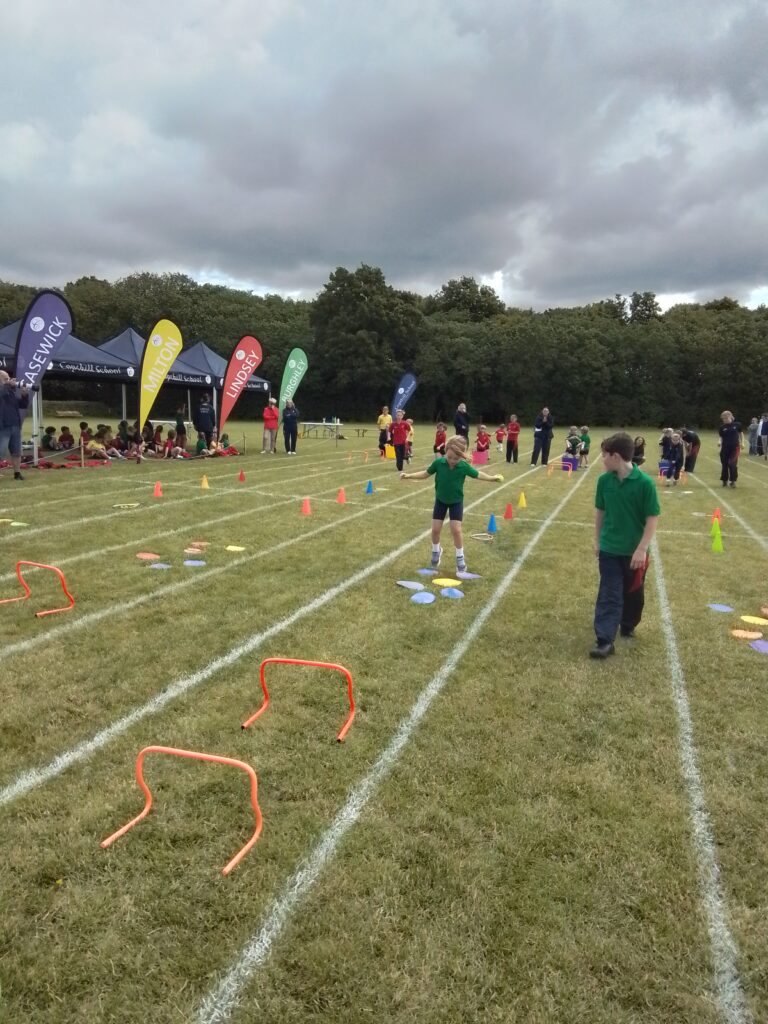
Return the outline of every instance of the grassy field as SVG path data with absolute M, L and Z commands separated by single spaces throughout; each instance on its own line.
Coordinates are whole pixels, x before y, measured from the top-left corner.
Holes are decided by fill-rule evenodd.
M 61 566 L 77 604 L 72 612 L 36 620 L 33 611 L 57 605 L 62 594 L 52 573 L 30 572 L 31 600 L 0 606 L 0 914 L 0 1021 L 26 1024 L 80 1022 L 233 1024 L 499 1022 L 591 1024 L 748 1022 L 768 1019 L 767 658 L 729 632 L 768 605 L 768 463 L 743 457 L 738 489 L 721 490 L 715 440 L 707 434 L 695 478 L 660 492 L 663 511 L 639 634 L 604 663 L 588 659 L 596 581 L 592 525 L 600 430 L 593 430 L 593 468 L 573 475 L 529 468 L 524 442 L 518 466 L 498 464 L 504 484 L 467 483 L 465 534 L 482 533 L 492 512 L 500 529 L 492 543 L 466 539 L 468 567 L 482 577 L 462 585 L 466 597 L 419 607 L 397 583 L 428 563 L 432 483 L 398 481 L 393 464 L 363 455 L 376 436 L 300 440 L 297 458 L 261 456 L 255 428 L 237 424 L 231 435 L 250 434 L 245 458 L 29 473 L 21 485 L 2 472 L 0 496 L 0 522 L 2 596 L 16 595 L 15 560 L 27 559 Z M 155 743 L 242 759 L 257 771 L 264 824 L 261 839 L 227 878 L 219 872 L 254 830 L 246 779 L 235 769 L 148 754 L 144 770 L 156 802 L 148 818 L 105 851 L 98 844 L 143 807 L 133 768 L 139 750 Z M 337 662 L 352 672 L 358 713 L 343 745 L 334 741 L 348 708 L 342 676 L 314 669 L 270 666 L 270 709 L 246 732 L 239 724 L 260 705 L 259 662 L 270 656 Z M 723 554 L 711 552 L 710 519 L 716 505 L 723 513 Z M 419 429 L 413 469 L 426 464 L 432 434 Z M 205 541 L 204 566 L 183 566 L 192 541 Z M 153 552 L 171 569 L 153 571 L 136 553 Z M 447 536 L 446 576 L 454 562 Z

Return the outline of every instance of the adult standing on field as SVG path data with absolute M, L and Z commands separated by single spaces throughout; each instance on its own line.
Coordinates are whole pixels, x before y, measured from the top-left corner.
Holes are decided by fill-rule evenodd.
M 267 405 L 263 411 L 264 428 L 263 433 L 263 446 L 261 454 L 269 453 L 276 454 L 276 442 L 279 418 L 279 412 L 277 406 L 277 401 L 274 397 L 270 397 Z
M 298 430 L 299 411 L 292 400 L 287 400 L 283 412 L 283 429 L 286 455 L 295 455 Z
M 726 410 L 721 415 L 721 425 L 719 429 L 720 442 L 721 480 L 723 488 L 729 485 L 735 488 L 738 477 L 738 459 L 743 443 L 741 423 L 735 419 L 732 413 Z
M 24 385 L 18 386 L 16 381 L 5 370 L 0 370 L 0 457 L 3 457 L 7 448 L 14 471 L 14 480 L 24 480 L 20 471 L 21 449 L 21 432 L 22 418 L 21 411 L 28 407 L 29 399 L 29 393 Z
M 193 420 L 193 424 L 197 432 L 204 435 L 207 447 L 211 445 L 216 429 L 216 412 L 213 407 L 210 394 L 204 393 L 195 413 Z
M 534 444 L 531 461 L 531 466 L 536 466 L 540 454 L 543 465 L 547 465 L 553 435 L 554 421 L 549 409 L 545 406 L 534 420 Z
M 470 423 L 466 405 L 465 403 L 460 403 L 457 408 L 454 418 L 454 426 L 456 435 L 464 438 L 467 442 L 469 448 L 469 435 Z
M 684 467 L 685 472 L 694 473 L 701 444 L 699 435 L 692 429 L 685 427 L 680 432 L 683 441 L 686 448 L 686 453 Z

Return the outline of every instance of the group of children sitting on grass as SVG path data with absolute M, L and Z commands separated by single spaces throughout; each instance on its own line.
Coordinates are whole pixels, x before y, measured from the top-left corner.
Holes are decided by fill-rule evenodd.
M 155 426 L 148 420 L 141 431 L 137 420 L 131 427 L 125 419 L 118 424 L 117 434 L 113 433 L 112 428 L 105 424 L 98 424 L 94 432 L 85 421 L 79 423 L 80 433 L 77 441 L 68 426 L 63 424 L 58 435 L 55 426 L 45 428 L 41 443 L 41 452 L 52 453 L 71 450 L 82 445 L 84 457 L 94 461 L 105 461 L 133 459 L 140 463 L 145 458 L 176 459 L 236 455 L 240 452 L 232 446 L 226 433 L 219 439 L 214 432 L 209 439 L 202 433 L 198 433 L 198 438 L 193 452 L 187 451 L 186 429 L 169 428 L 163 436 L 163 426 Z

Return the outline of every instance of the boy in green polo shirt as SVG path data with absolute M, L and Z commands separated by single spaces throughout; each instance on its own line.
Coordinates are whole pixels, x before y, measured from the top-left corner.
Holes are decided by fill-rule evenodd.
M 600 582 L 594 617 L 596 644 L 590 651 L 590 657 L 604 659 L 614 653 L 614 639 L 619 628 L 623 637 L 631 637 L 641 618 L 644 602 L 644 581 L 649 561 L 648 548 L 656 530 L 660 507 L 654 481 L 631 462 L 635 448 L 632 437 L 624 433 L 617 433 L 603 441 L 601 447 L 605 472 L 598 479 L 595 500 L 595 553 L 599 560 Z
M 489 475 L 471 465 L 466 456 L 467 442 L 465 438 L 457 435 L 448 439 L 445 444 L 445 455 L 434 460 L 427 469 L 412 473 L 400 473 L 400 480 L 426 479 L 431 475 L 435 476 L 435 501 L 432 519 L 432 548 L 431 567 L 439 568 L 442 552 L 440 537 L 446 514 L 448 512 L 451 532 L 456 550 L 456 564 L 458 572 L 466 572 L 467 568 L 464 554 L 462 532 L 464 480 L 467 476 L 489 482 L 503 482 L 503 475 Z

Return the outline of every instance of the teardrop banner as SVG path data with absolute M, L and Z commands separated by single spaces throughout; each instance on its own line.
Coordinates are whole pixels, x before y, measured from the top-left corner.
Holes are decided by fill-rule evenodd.
M 56 353 L 72 332 L 74 327 L 72 310 L 64 298 L 55 291 L 43 290 L 34 297 L 21 321 L 17 338 L 15 354 L 15 376 L 19 384 L 31 389 L 40 385 L 44 375 Z
M 263 356 L 262 347 L 259 341 L 251 336 L 243 336 L 235 346 L 228 363 L 224 378 L 219 425 L 219 433 L 223 433 L 224 425 L 236 403 L 246 386 L 249 379 L 261 363 Z
M 172 321 L 163 319 L 159 321 L 152 330 L 146 343 L 142 357 L 140 373 L 140 391 L 139 424 L 140 430 L 149 417 L 153 405 L 170 369 L 180 352 L 183 344 L 179 328 Z
M 281 413 L 287 401 L 292 400 L 308 368 L 308 359 L 306 353 L 300 348 L 294 348 L 290 353 L 287 360 L 279 392 L 279 408 Z
M 403 376 L 395 390 L 390 409 L 391 414 L 394 418 L 395 414 L 398 409 L 405 409 L 406 404 L 414 392 L 417 386 L 417 381 L 413 373 L 408 372 Z

